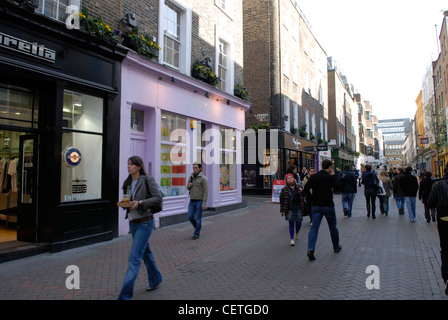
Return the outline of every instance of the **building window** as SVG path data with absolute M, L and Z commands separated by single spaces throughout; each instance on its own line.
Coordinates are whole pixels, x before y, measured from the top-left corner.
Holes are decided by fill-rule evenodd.
M 188 151 L 185 132 L 186 128 L 186 118 L 181 116 L 165 112 L 162 112 L 161 139 L 161 153 L 160 157 L 161 161 L 160 171 L 161 175 L 160 185 L 162 189 L 162 193 L 167 197 L 185 195 L 186 193 L 186 167 Z M 175 130 L 179 130 L 179 134 L 176 134 Z M 172 134 L 174 139 L 170 140 Z
M 161 60 L 162 63 L 176 70 L 185 74 L 189 74 L 191 65 L 191 10 L 183 2 L 183 0 L 159 0 L 159 22 L 159 33 L 160 45 L 162 49 Z
M 226 2 L 228 1 L 224 0 L 216 0 L 215 3 L 218 7 L 219 7 L 224 11 L 226 11 Z
M 179 70 L 179 57 L 181 45 L 180 32 L 181 27 L 180 23 L 181 11 L 177 8 L 168 2 L 165 2 L 164 11 L 164 30 L 163 59 L 166 64 Z
M 218 48 L 219 49 L 218 54 L 218 75 L 220 79 L 219 89 L 226 91 L 227 87 L 228 77 L 229 74 L 228 69 L 229 62 L 228 55 L 229 45 L 221 39 L 219 39 Z
M 61 201 L 65 202 L 101 199 L 102 195 L 102 190 L 103 132 L 103 99 L 96 97 L 72 91 L 64 90 L 63 113 L 62 157 L 61 172 Z
M 80 8 L 81 6 L 81 0 L 39 0 L 39 5 L 36 12 L 44 15 L 61 22 L 65 22 L 68 16 L 68 13 L 66 13 L 67 6 L 74 5 Z

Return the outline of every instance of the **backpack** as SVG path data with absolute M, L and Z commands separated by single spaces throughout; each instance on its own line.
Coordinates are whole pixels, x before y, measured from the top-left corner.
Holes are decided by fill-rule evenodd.
M 378 188 L 377 195 L 380 196 L 385 196 L 386 194 L 385 188 L 384 188 L 382 180 L 379 180 L 378 178 Z

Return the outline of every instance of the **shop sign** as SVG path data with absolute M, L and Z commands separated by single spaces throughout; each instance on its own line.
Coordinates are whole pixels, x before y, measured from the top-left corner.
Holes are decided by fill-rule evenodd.
M 2 47 L 11 50 L 37 58 L 44 60 L 48 62 L 55 63 L 56 61 L 56 51 L 51 49 L 46 48 L 44 45 L 41 45 L 20 39 L 0 32 L 0 47 Z
M 81 152 L 76 148 L 72 146 L 66 149 L 65 150 L 63 154 L 64 162 L 64 164 L 68 167 L 74 167 L 78 166 L 81 162 L 82 158 Z
M 272 192 L 271 203 L 280 203 L 280 197 L 281 191 L 285 185 L 285 181 L 283 180 L 274 180 L 273 185 Z

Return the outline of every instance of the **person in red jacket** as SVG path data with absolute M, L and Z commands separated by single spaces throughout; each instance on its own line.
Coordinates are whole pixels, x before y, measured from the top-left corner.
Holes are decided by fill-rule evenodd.
M 293 175 L 289 173 L 285 175 L 285 187 L 281 190 L 280 199 L 280 209 L 282 216 L 285 216 L 285 220 L 289 222 L 290 246 L 295 246 L 295 240 L 297 241 L 299 232 L 301 228 L 303 217 L 302 219 L 302 214 L 305 209 L 305 205 L 303 191 L 302 189 L 298 187 L 295 179 Z M 296 232 L 294 236 L 294 228 Z

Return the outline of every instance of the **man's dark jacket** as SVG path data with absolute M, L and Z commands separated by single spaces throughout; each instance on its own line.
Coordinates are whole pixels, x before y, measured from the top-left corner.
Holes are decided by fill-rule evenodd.
M 334 190 L 340 190 L 340 186 L 338 181 L 335 175 L 330 175 L 326 170 L 322 170 L 317 173 L 311 176 L 306 184 L 304 193 L 311 198 L 312 204 L 313 206 L 330 207 L 334 207 L 333 196 Z M 310 191 L 312 188 L 312 194 Z
M 417 195 L 419 186 L 418 185 L 418 181 L 416 177 L 414 176 L 409 172 L 405 172 L 404 176 L 402 178 L 401 176 L 400 185 L 401 189 L 403 192 L 403 196 L 408 197 L 416 197 Z
M 443 178 L 438 180 L 434 180 L 432 188 L 427 202 L 430 207 L 437 207 L 437 213 L 438 219 L 448 216 L 448 176 L 444 176 Z

